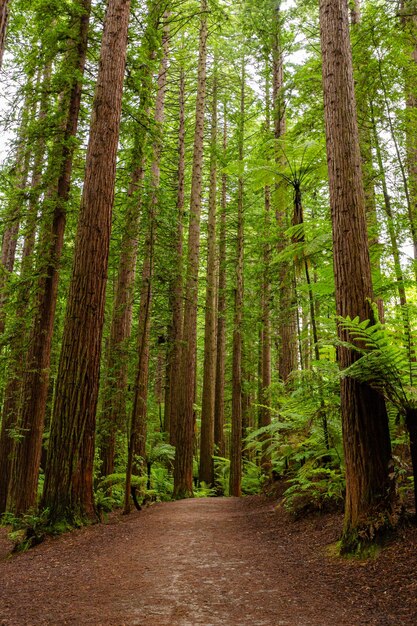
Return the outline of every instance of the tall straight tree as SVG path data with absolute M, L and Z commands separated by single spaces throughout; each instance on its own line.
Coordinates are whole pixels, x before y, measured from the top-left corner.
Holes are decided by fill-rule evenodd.
M 164 25 L 162 41 L 162 58 L 158 78 L 158 86 L 155 109 L 156 137 L 153 144 L 153 157 L 151 167 L 151 189 L 148 207 L 148 228 L 145 241 L 142 274 L 139 313 L 138 344 L 138 360 L 136 373 L 132 416 L 130 428 L 124 511 L 128 513 L 130 509 L 130 493 L 131 477 L 134 464 L 135 454 L 144 460 L 146 455 L 146 427 L 150 349 L 150 337 L 153 288 L 155 246 L 157 222 L 157 212 L 159 200 L 160 170 L 160 162 L 162 150 L 162 126 L 164 119 L 164 112 L 167 76 L 169 45 L 169 12 L 164 14 Z M 138 467 L 138 471 L 143 470 L 142 466 Z
M 414 0 L 402 0 L 401 4 L 402 20 L 407 40 L 407 51 L 409 58 L 409 63 L 405 72 L 406 125 L 406 144 L 408 179 L 408 195 L 410 227 L 414 250 L 414 260 L 417 264 L 417 129 L 416 120 L 417 102 L 416 87 L 417 83 L 416 79 L 417 57 L 417 19 L 416 6 Z
M 194 140 L 188 241 L 187 274 L 186 273 L 184 316 L 180 372 L 180 382 L 177 407 L 173 407 L 177 414 L 176 421 L 176 448 L 174 472 L 174 496 L 178 498 L 193 496 L 193 459 L 194 413 L 196 370 L 197 318 L 199 253 L 200 249 L 200 228 L 203 154 L 204 148 L 204 131 L 206 80 L 206 68 L 208 25 L 208 0 L 201 0 L 201 23 L 200 27 L 196 111 L 196 122 Z
M 222 175 L 221 198 L 221 206 L 219 224 L 218 251 L 217 328 L 216 367 L 215 399 L 214 422 L 214 442 L 217 454 L 220 456 L 225 456 L 225 437 L 224 432 L 225 416 L 224 401 L 225 379 L 226 337 L 226 255 L 227 242 L 226 239 L 227 222 L 227 175 L 224 171 Z M 223 164 L 226 164 L 227 156 L 227 111 L 226 104 L 223 105 Z
M 235 287 L 233 341 L 232 374 L 232 412 L 229 491 L 231 496 L 241 496 L 242 465 L 242 424 L 243 418 L 242 395 L 242 350 L 244 281 L 244 228 L 243 224 L 244 192 L 244 184 L 243 171 L 240 171 L 238 180 L 237 217 L 236 269 Z M 242 60 L 241 76 L 240 109 L 238 132 L 238 146 L 240 167 L 243 168 L 244 143 L 245 88 L 245 60 L 243 55 Z
M 213 95 L 211 117 L 211 147 L 210 170 L 209 209 L 207 226 L 208 230 L 207 277 L 205 311 L 204 363 L 201 421 L 200 456 L 199 479 L 208 485 L 212 485 L 214 477 L 213 455 L 214 451 L 214 424 L 216 353 L 216 231 L 217 183 L 217 71 L 215 60 L 213 79 Z
M 280 261 L 278 273 L 279 288 L 278 333 L 278 368 L 280 377 L 285 383 L 296 366 L 296 319 L 294 308 L 293 268 L 290 261 Z M 275 158 L 277 170 L 281 170 L 284 165 L 283 152 L 278 148 L 278 143 L 283 141 L 286 130 L 286 123 L 284 89 L 284 71 L 282 41 L 282 18 L 279 0 L 273 4 L 272 29 L 272 93 L 274 136 L 277 144 Z M 286 188 L 284 180 L 280 180 L 276 185 L 273 196 L 273 200 L 278 228 L 278 252 L 282 252 L 287 244 L 285 233 L 287 227 L 286 204 Z
M 157 33 L 160 20 L 160 10 L 158 1 L 149 4 L 148 23 L 144 33 L 142 45 L 145 59 L 141 67 L 141 76 L 139 90 L 139 108 L 135 116 L 137 120 L 131 159 L 131 173 L 125 212 L 123 217 L 122 236 L 111 322 L 107 358 L 106 377 L 103 394 L 103 407 L 100 419 L 100 451 L 102 463 L 101 473 L 105 476 L 113 473 L 114 469 L 116 449 L 116 432 L 124 428 L 127 422 L 126 399 L 128 383 L 128 368 L 129 340 L 131 335 L 135 280 L 138 251 L 138 240 L 139 222 L 143 200 L 143 185 L 146 167 L 145 153 L 149 137 L 150 116 L 155 58 L 157 54 Z
M 271 253 L 270 244 L 268 240 L 271 226 L 271 188 L 267 184 L 264 191 L 264 235 L 265 241 L 263 245 L 263 256 L 262 260 L 263 268 L 261 303 L 262 326 L 260 348 L 261 352 L 260 371 L 260 394 L 259 427 L 266 427 L 270 425 L 271 421 L 270 395 L 271 375 L 271 323 L 270 319 L 271 295 L 270 272 Z M 266 116 L 265 123 L 267 136 L 269 139 L 270 129 L 270 96 L 269 73 L 269 63 L 267 59 L 266 64 Z M 261 460 L 261 465 L 265 473 L 269 471 L 270 461 L 266 452 L 268 437 L 262 436 L 265 441 L 264 449 Z
M 48 392 L 50 359 L 58 286 L 58 269 L 63 247 L 66 216 L 66 204 L 69 197 L 72 169 L 74 146 L 73 139 L 76 135 L 81 101 L 82 81 L 87 51 L 89 16 L 92 0 L 80 0 L 77 7 L 79 14 L 78 27 L 74 38 L 69 44 L 69 70 L 71 78 L 68 91 L 62 97 L 61 105 L 65 113 L 62 125 L 63 131 L 52 151 L 51 160 L 53 165 L 52 180 L 47 198 L 44 204 L 43 227 L 40 239 L 42 251 L 38 258 L 37 272 L 40 277 L 33 307 L 33 325 L 30 336 L 27 360 L 22 386 L 22 413 L 19 421 L 22 437 L 16 445 L 8 505 L 8 510 L 20 515 L 36 504 L 38 478 L 42 444 L 43 426 Z
M 74 261 L 67 306 L 59 365 L 44 487 L 43 506 L 48 508 L 51 521 L 64 520 L 71 522 L 81 519 L 93 519 L 95 515 L 93 492 L 93 472 L 95 428 L 104 309 L 116 166 L 130 7 L 130 0 L 109 0 L 105 21 L 87 153 L 84 185 L 74 255 Z
M 47 115 L 47 110 L 49 102 L 51 62 L 49 58 L 43 71 L 43 78 L 38 85 L 41 95 L 37 121 L 38 139 L 35 144 L 32 167 L 29 198 L 24 223 L 24 240 L 20 266 L 19 280 L 15 289 L 15 312 L 11 337 L 9 344 L 9 364 L 3 400 L 0 440 L 0 512 L 5 512 L 7 503 L 12 466 L 12 460 L 15 440 L 11 437 L 11 430 L 17 427 L 20 407 L 21 387 L 28 327 L 28 311 L 30 300 L 30 287 L 32 283 L 33 271 L 33 254 L 35 243 L 37 227 L 38 203 L 40 192 L 40 184 L 45 154 Z
M 181 359 L 181 345 L 183 325 L 183 278 L 182 274 L 183 268 L 183 231 L 185 196 L 185 86 L 185 71 L 181 65 L 179 84 L 179 117 L 178 140 L 178 168 L 176 174 L 177 195 L 176 210 L 175 253 L 176 262 L 170 290 L 171 297 L 170 301 L 172 312 L 171 322 L 169 330 L 169 349 L 167 361 L 166 393 L 165 398 L 165 419 L 164 430 L 168 432 L 171 445 L 175 445 L 176 437 L 176 426 L 179 386 L 179 374 Z
M 0 0 L 0 69 L 2 64 L 6 38 L 6 33 L 8 20 L 9 10 L 9 0 Z
M 365 200 L 361 172 L 361 162 L 354 90 L 352 59 L 349 32 L 349 16 L 347 0 L 320 0 L 320 27 L 323 64 L 322 69 L 329 182 L 333 235 L 334 267 L 337 315 L 372 319 L 372 310 L 369 303 L 372 296 L 371 274 L 365 215 Z M 361 384 L 348 377 L 341 380 L 341 403 L 346 472 L 345 522 L 342 540 L 342 551 L 356 549 L 361 535 L 370 537 L 374 514 L 388 521 L 392 508 L 392 487 L 390 477 L 391 449 L 387 415 L 384 400 L 366 384 Z M 347 347 L 339 346 L 339 365 L 345 369 L 358 357 Z M 346 341 L 346 334 L 339 326 L 339 338 Z

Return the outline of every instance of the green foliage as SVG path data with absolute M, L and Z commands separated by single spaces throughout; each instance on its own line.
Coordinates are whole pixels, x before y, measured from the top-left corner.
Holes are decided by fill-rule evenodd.
M 417 373 L 417 362 L 410 360 L 409 346 L 404 345 L 403 335 L 396 330 L 391 333 L 378 319 L 374 324 L 369 320 L 352 319 L 348 317 L 338 320 L 343 329 L 347 331 L 351 340 L 342 344 L 359 354 L 361 356 L 340 374 L 344 377 L 351 377 L 359 381 L 370 385 L 379 392 L 400 411 L 417 406 L 417 390 L 414 385 Z M 375 309 L 373 314 L 377 315 Z
M 1 519 L 1 526 L 10 527 L 9 537 L 14 543 L 13 552 L 23 552 L 36 545 L 43 542 L 48 535 L 58 535 L 71 529 L 71 527 L 65 523 L 51 525 L 49 520 L 50 518 L 48 508 L 39 512 L 35 511 L 30 511 L 22 516 L 16 517 L 10 513 L 4 513 Z
M 284 493 L 283 500 L 283 504 L 286 509 L 297 516 L 313 511 L 319 511 L 339 509 L 343 506 L 345 489 L 345 482 L 343 474 L 340 468 L 333 469 L 328 467 L 317 467 L 316 465 L 319 459 L 315 459 L 304 464 L 297 472 L 296 476 L 288 481 L 292 484 Z

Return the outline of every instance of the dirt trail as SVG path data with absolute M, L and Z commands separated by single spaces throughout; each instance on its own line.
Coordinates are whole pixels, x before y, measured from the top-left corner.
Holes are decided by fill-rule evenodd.
M 158 504 L 129 517 L 113 517 L 110 523 L 82 529 L 45 543 L 25 554 L 0 562 L 0 622 L 3 626 L 85 624 L 103 625 L 178 626 L 210 625 L 243 626 L 325 626 L 375 624 L 399 626 L 417 623 L 417 591 L 416 574 L 417 532 L 412 528 L 399 547 L 388 548 L 374 561 L 364 564 L 354 561 L 344 562 L 326 557 L 325 543 L 336 539 L 341 519 L 334 516 L 293 522 L 282 512 L 276 512 L 271 503 L 259 498 L 230 499 L 200 499 Z

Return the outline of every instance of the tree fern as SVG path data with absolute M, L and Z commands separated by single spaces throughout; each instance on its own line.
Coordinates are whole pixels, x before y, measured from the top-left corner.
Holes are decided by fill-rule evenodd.
M 344 342 L 344 345 L 360 354 L 360 358 L 340 373 L 342 377 L 351 377 L 360 382 L 369 384 L 391 402 L 402 412 L 411 407 L 417 407 L 417 389 L 413 386 L 417 373 L 417 363 L 410 360 L 408 348 L 402 344 L 399 333 L 390 333 L 379 320 L 372 324 L 369 320 L 361 321 L 357 318 L 352 319 L 348 317 L 339 319 L 339 323 L 347 332 L 352 341 Z

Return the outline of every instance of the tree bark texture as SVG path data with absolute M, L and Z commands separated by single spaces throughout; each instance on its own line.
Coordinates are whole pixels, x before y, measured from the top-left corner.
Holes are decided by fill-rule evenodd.
M 216 452 L 219 456 L 224 457 L 226 453 L 224 430 L 225 418 L 224 396 L 225 380 L 226 336 L 226 240 L 227 212 L 227 174 L 223 172 L 222 176 L 221 199 L 221 207 L 219 224 L 218 257 L 218 281 L 217 314 L 217 335 L 216 358 L 215 408 L 214 415 L 214 441 Z M 224 105 L 223 150 L 223 157 L 224 163 L 226 163 L 227 151 L 227 114 L 226 105 Z
M 404 14 L 402 20 L 403 26 L 407 36 L 409 47 L 408 52 L 410 61 L 409 66 L 406 70 L 405 75 L 406 119 L 406 147 L 409 197 L 409 210 L 410 228 L 413 242 L 414 252 L 414 260 L 417 264 L 417 128 L 416 124 L 417 98 L 416 88 L 417 88 L 416 72 L 417 68 L 417 18 L 415 2 L 412 0 L 403 0 L 401 3 L 401 8 Z
M 38 196 L 45 150 L 45 138 L 42 134 L 37 143 L 33 159 L 31 182 L 31 191 L 24 232 L 24 239 L 19 279 L 16 290 L 15 303 L 15 314 L 12 326 L 10 330 L 9 349 L 10 356 L 3 401 L 0 441 L 0 461 L 1 465 L 0 480 L 0 512 L 5 512 L 7 505 L 15 441 L 22 431 L 18 430 L 21 405 L 21 394 L 26 342 L 28 331 L 28 318 L 27 313 L 30 301 L 33 271 L 33 253 L 35 242 L 37 226 L 37 202 L 33 199 Z M 42 95 L 37 120 L 41 129 L 46 116 L 48 101 L 47 95 L 50 77 L 50 66 L 48 62 L 43 74 Z M 14 437 L 9 436 L 12 430 Z
M 176 219 L 175 254 L 176 261 L 171 291 L 171 299 L 172 319 L 169 331 L 169 348 L 167 366 L 166 396 L 165 403 L 165 419 L 164 430 L 169 433 L 169 438 L 171 445 L 175 445 L 176 439 L 176 418 L 178 410 L 178 393 L 180 382 L 181 347 L 183 323 L 183 232 L 185 193 L 185 72 L 181 67 L 179 85 L 179 119 L 178 142 L 177 200 L 176 207 L 177 211 Z
M 7 26 L 9 14 L 9 0 L 0 0 L 0 70 L 2 66 L 3 56 L 5 48 L 6 36 Z
M 149 136 L 150 114 L 153 82 L 154 60 L 156 55 L 154 31 L 157 26 L 152 13 L 144 38 L 146 45 L 149 41 L 147 53 L 147 61 L 144 65 L 139 92 L 140 103 L 137 115 L 138 123 L 136 128 L 131 163 L 132 172 L 127 196 L 127 204 L 125 212 L 115 293 L 112 314 L 105 383 L 103 395 L 103 409 L 100 421 L 100 452 L 102 463 L 101 472 L 104 477 L 114 472 L 117 432 L 127 427 L 126 399 L 128 384 L 128 355 L 132 324 L 132 318 L 138 249 L 138 239 L 139 223 L 143 201 L 143 185 L 145 174 L 145 152 Z
M 174 470 L 174 496 L 178 498 L 193 496 L 193 447 L 195 414 L 194 408 L 196 373 L 197 313 L 198 295 L 198 278 L 200 239 L 200 227 L 203 155 L 204 147 L 204 115 L 206 88 L 206 68 L 208 25 L 207 16 L 207 0 L 201 0 L 201 24 L 199 38 L 199 50 L 196 111 L 196 122 L 194 140 L 191 182 L 190 213 L 188 240 L 187 272 L 186 277 L 183 334 L 183 345 L 181 353 L 180 380 L 178 391 L 178 407 L 176 419 L 176 450 Z
M 243 304 L 244 289 L 243 280 L 244 246 L 244 228 L 243 221 L 244 187 L 243 173 L 238 178 L 238 203 L 237 226 L 236 271 L 234 314 L 233 343 L 232 370 L 232 402 L 230 468 L 229 493 L 233 496 L 241 496 L 242 467 L 242 431 L 243 413 L 242 390 L 242 360 Z M 245 69 L 244 59 L 242 59 L 241 84 L 240 113 L 238 136 L 239 161 L 243 165 L 244 126 L 245 104 Z
M 372 289 L 365 214 L 365 202 L 361 172 L 361 163 L 354 91 L 352 60 L 349 33 L 348 8 L 346 0 L 320 0 L 320 19 L 327 154 L 333 235 L 334 265 L 337 315 L 367 319 L 373 317 L 369 301 L 372 296 Z M 350 549 L 358 544 L 358 532 L 363 527 L 370 536 L 373 515 L 389 516 L 391 510 L 392 490 L 389 476 L 391 449 L 387 415 L 383 399 L 367 385 L 358 383 L 350 378 L 343 378 L 341 384 L 341 403 L 346 472 L 345 524 L 343 538 L 343 549 Z M 338 356 L 341 368 L 346 368 L 358 357 L 346 347 L 340 347 Z M 339 338 L 347 340 L 346 333 L 339 326 Z
M 202 404 L 201 413 L 200 452 L 199 479 L 208 485 L 212 485 L 214 480 L 214 466 L 213 462 L 214 446 L 214 428 L 216 353 L 216 253 L 216 225 L 217 193 L 217 159 L 216 155 L 217 141 L 217 82 L 216 67 L 214 67 L 213 84 L 213 96 L 211 118 L 211 149 L 210 172 L 209 207 L 207 230 L 208 228 L 207 276 L 205 311 L 205 327 Z
M 271 423 L 270 396 L 271 374 L 271 322 L 270 317 L 271 295 L 270 270 L 271 251 L 268 239 L 271 226 L 271 190 L 270 186 L 266 186 L 264 192 L 264 231 L 263 258 L 263 271 L 261 291 L 261 304 L 262 326 L 260 337 L 261 349 L 259 398 L 260 409 L 259 410 L 259 428 L 268 427 Z M 266 451 L 270 438 L 264 434 L 261 438 L 264 442 L 261 460 L 261 466 L 264 472 L 268 472 L 270 467 L 270 458 Z M 270 131 L 270 97 L 269 76 L 266 82 L 266 128 L 268 135 Z
M 109 0 L 105 21 L 86 161 L 85 178 L 74 255 L 74 261 L 67 306 L 59 365 L 42 504 L 48 508 L 51 521 L 64 520 L 95 519 L 93 495 L 93 472 L 95 425 L 99 382 L 99 373 L 109 248 L 117 153 L 130 7 L 130 0 Z
M 138 360 L 135 383 L 133 407 L 130 429 L 130 433 L 127 470 L 126 469 L 125 514 L 130 511 L 130 486 L 132 471 L 138 474 L 143 474 L 143 465 L 146 458 L 146 428 L 150 347 L 151 312 L 152 306 L 152 285 L 154 270 L 154 260 L 156 229 L 156 221 L 159 198 L 160 172 L 160 161 L 162 149 L 162 126 L 164 119 L 164 109 L 167 80 L 167 74 L 169 43 L 168 15 L 165 15 L 165 22 L 163 34 L 162 47 L 163 54 L 158 77 L 158 87 L 155 108 L 156 138 L 153 145 L 153 158 L 151 168 L 151 190 L 148 208 L 148 230 L 145 243 L 144 260 L 142 271 L 142 283 L 140 297 L 138 338 Z M 140 457 L 141 461 L 136 464 L 135 456 Z
M 279 290 L 279 298 L 278 321 L 279 326 L 278 361 L 279 376 L 285 383 L 296 366 L 296 352 L 297 348 L 296 331 L 296 321 L 293 288 L 293 268 L 289 262 L 281 262 L 278 270 Z M 274 136 L 277 142 L 283 140 L 286 130 L 283 54 L 281 39 L 281 16 L 279 2 L 274 8 L 273 23 L 272 52 L 272 87 Z M 286 187 L 283 180 L 276 184 L 273 197 L 279 237 L 278 252 L 282 251 L 285 247 L 287 242 L 284 233 L 287 227 L 286 204 Z M 282 168 L 284 163 L 282 154 L 277 145 L 276 160 L 276 165 L 278 169 Z
M 74 49 L 72 63 L 73 78 L 69 92 L 64 99 L 66 111 L 62 137 L 58 138 L 59 143 L 52 151 L 52 158 L 54 165 L 58 164 L 58 177 L 53 183 L 44 205 L 45 210 L 43 231 L 41 235 L 41 245 L 43 252 L 39 257 L 37 273 L 40 277 L 33 307 L 34 321 L 29 340 L 29 348 L 22 386 L 22 411 L 19 423 L 23 436 L 16 446 L 9 497 L 8 509 L 18 515 L 23 513 L 36 505 L 39 469 L 41 456 L 43 428 L 49 382 L 49 373 L 59 274 L 59 265 L 63 248 L 66 217 L 66 205 L 68 201 L 71 183 L 74 144 L 71 140 L 76 136 L 81 101 L 82 83 L 80 79 L 84 72 L 88 41 L 89 16 L 91 7 L 91 0 L 82 0 L 80 7 L 82 11 L 79 24 L 78 41 L 72 42 Z

